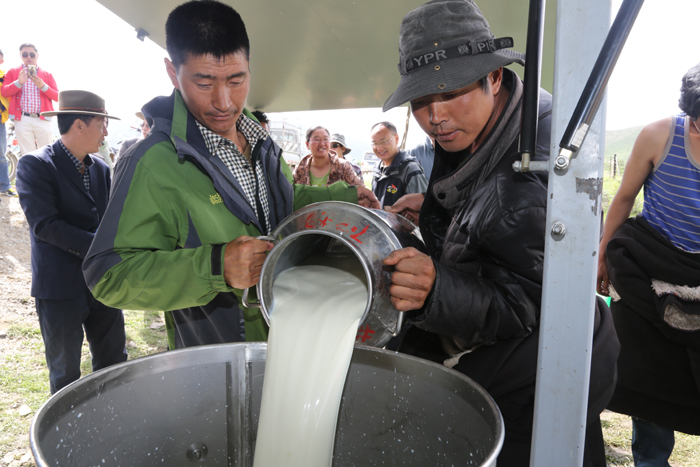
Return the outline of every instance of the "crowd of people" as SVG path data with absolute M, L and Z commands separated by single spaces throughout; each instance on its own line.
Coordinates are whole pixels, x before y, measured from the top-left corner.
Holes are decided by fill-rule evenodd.
M 393 123 L 385 121 L 372 125 L 370 134 L 371 147 L 380 162 L 371 169 L 371 187 L 382 208 L 388 207 L 404 195 L 415 193 L 425 193 L 428 183 L 434 150 L 432 139 L 428 136 L 425 142 L 406 152 L 400 148 L 398 131 Z M 353 186 L 365 183 L 362 168 L 346 156 L 353 150 L 347 146 L 344 135 L 339 133 L 331 134 L 329 130 L 321 125 L 307 129 L 304 142 L 309 152 L 295 167 L 293 173 L 294 183 L 313 186 L 328 186 L 338 181 L 343 181 Z M 266 131 L 270 132 L 269 119 L 264 112 L 257 110 L 251 113 Z
M 122 309 L 165 311 L 169 348 L 266 339 L 268 328 L 259 311 L 241 307 L 241 291 L 257 284 L 265 256 L 274 246 L 258 236 L 268 235 L 294 210 L 317 201 L 340 200 L 404 215 L 418 224 L 427 250 L 396 249 L 383 262 L 392 272 L 391 302 L 409 321 L 393 346 L 399 351 L 446 365 L 472 378 L 493 396 L 505 420 L 505 440 L 498 458 L 498 466 L 528 466 L 533 425 L 547 205 L 547 174 L 511 170 L 518 153 L 523 83 L 506 65 L 524 63 L 524 56 L 510 49 L 514 43 L 493 38 L 488 23 L 472 0 L 433 0 L 406 14 L 399 29 L 399 87 L 384 103 L 384 111 L 408 103 L 427 140 L 412 152 L 401 150 L 395 125 L 381 121 L 369 128 L 370 146 L 380 161 L 372 174 L 371 190 L 365 187 L 361 169 L 346 158 L 350 151 L 344 136 L 317 125 L 308 130 L 305 139 L 309 153 L 292 172 L 271 136 L 266 114 L 244 108 L 250 85 L 248 37 L 243 19 L 233 8 L 213 0 L 184 2 L 169 14 L 166 24 L 166 72 L 174 87 L 172 94 L 154 98 L 141 109 L 142 136 L 122 143 L 111 178 L 109 164 L 95 156 L 108 133 L 106 102 L 89 91 L 58 91 L 52 75 L 37 66 L 38 50 L 30 43 L 19 47 L 23 64 L 4 74 L 2 109 L 13 119 L 24 156 L 19 160 L 16 187 L 29 224 L 32 252 L 32 289 L 45 346 L 52 394 L 80 377 L 80 348 L 85 330 L 96 370 L 127 359 Z M 628 162 L 620 189 L 610 208 L 600 244 L 599 292 L 613 296 L 612 311 L 601 298 L 596 303 L 585 444 L 582 448 L 585 466 L 606 466 L 600 414 L 607 407 L 634 417 L 633 451 L 636 467 L 667 466 L 675 430 L 700 435 L 699 304 L 700 288 L 700 140 L 700 69 L 697 65 L 682 79 L 680 114 L 649 125 L 641 133 Z M 549 158 L 552 95 L 540 90 L 537 159 Z M 629 220 L 631 202 L 644 185 L 645 203 L 643 215 Z M 61 137 L 53 143 L 45 134 L 55 116 Z M 0 190 L 14 194 L 0 177 Z

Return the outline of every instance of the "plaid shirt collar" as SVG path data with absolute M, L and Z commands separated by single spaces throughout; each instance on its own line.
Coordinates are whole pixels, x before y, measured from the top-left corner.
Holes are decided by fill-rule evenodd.
M 87 168 L 93 165 L 93 161 L 89 154 L 85 156 L 84 160 L 82 162 L 76 158 L 64 144 L 60 138 L 58 141 L 63 149 L 69 157 L 75 166 L 79 174 L 87 191 L 91 190 L 90 189 L 90 181 L 89 172 Z M 80 174 L 80 171 L 84 165 L 85 169 L 83 174 Z
M 268 136 L 264 129 L 242 113 L 236 123 L 237 129 L 243 133 L 244 137 L 251 147 L 251 155 L 255 148 L 261 141 L 265 141 Z M 200 123 L 195 119 L 196 122 L 205 141 L 207 148 L 211 154 L 215 155 L 220 144 L 224 140 L 228 144 L 232 145 L 239 154 L 244 153 L 232 141 L 215 133 Z
M 269 204 L 267 194 L 267 188 L 261 160 L 258 160 L 253 167 L 250 162 L 232 141 L 213 132 L 195 120 L 207 147 L 212 155 L 221 159 L 241 186 L 250 205 L 256 213 L 258 220 L 262 223 L 261 228 L 266 234 L 271 231 Z M 237 129 L 242 133 L 249 145 L 251 157 L 256 147 L 269 136 L 258 124 L 241 113 L 236 123 Z

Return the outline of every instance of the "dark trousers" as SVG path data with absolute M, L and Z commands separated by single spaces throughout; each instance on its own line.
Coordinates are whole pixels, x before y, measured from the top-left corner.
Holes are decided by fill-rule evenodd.
M 529 467 L 534 415 L 535 382 L 539 334 L 539 328 L 532 335 L 523 339 L 516 338 L 502 341 L 495 345 L 481 347 L 474 352 L 462 356 L 454 369 L 468 376 L 488 391 L 498 406 L 504 419 L 505 435 L 504 443 L 498 457 L 498 467 Z M 612 397 L 616 380 L 616 364 L 619 347 L 609 308 L 599 298 L 595 323 L 592 353 L 592 362 L 583 463 L 583 467 L 606 467 L 606 462 L 602 429 L 599 417 Z M 412 326 L 406 333 L 399 347 L 399 351 L 440 363 L 444 361 L 447 356 L 437 335 Z
M 675 442 L 674 431 L 647 421 L 633 417 L 632 449 L 635 467 L 670 467 L 668 460 L 672 454 Z
M 124 318 L 121 310 L 108 307 L 95 299 L 86 287 L 84 293 L 75 298 L 64 300 L 36 299 L 36 307 L 45 348 L 46 361 L 49 369 L 50 388 L 52 395 L 81 376 L 80 365 L 83 338 L 83 328 L 88 341 L 92 357 L 92 370 L 96 371 L 114 364 L 127 361 L 125 342 Z

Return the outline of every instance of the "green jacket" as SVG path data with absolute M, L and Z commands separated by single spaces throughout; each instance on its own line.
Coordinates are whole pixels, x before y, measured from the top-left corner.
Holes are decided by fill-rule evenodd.
M 248 201 L 239 183 L 221 160 L 210 154 L 192 115 L 187 109 L 178 90 L 170 96 L 155 98 L 142 109 L 152 128 L 150 135 L 130 148 L 117 162 L 108 209 L 83 264 L 85 279 L 96 298 L 107 305 L 122 309 L 172 311 L 165 321 L 169 324 L 169 343 L 171 348 L 248 340 L 266 340 L 267 329 L 259 311 L 243 309 L 239 304 L 242 291 L 228 287 L 223 276 L 224 244 L 242 235 L 259 236 L 263 230 L 254 209 Z M 282 156 L 282 150 L 269 138 L 253 147 L 252 158 L 261 161 L 268 190 L 267 195 L 270 212 L 270 224 L 273 229 L 294 210 L 314 202 L 332 200 L 357 202 L 357 191 L 341 181 L 327 188 L 291 184 L 292 175 Z

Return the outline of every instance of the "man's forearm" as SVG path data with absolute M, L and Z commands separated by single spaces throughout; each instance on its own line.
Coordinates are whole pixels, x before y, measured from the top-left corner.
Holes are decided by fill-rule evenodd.
M 158 250 L 116 249 L 96 254 L 90 253 L 83 265 L 83 271 L 88 285 L 97 299 L 106 304 L 115 308 L 157 311 L 180 309 L 206 305 L 221 292 L 230 292 L 234 290 L 226 285 L 223 275 L 223 269 L 212 271 L 217 266 L 212 264 L 212 246 L 204 246 L 196 248 L 179 249 L 171 251 Z M 119 263 L 110 267 L 115 261 Z

